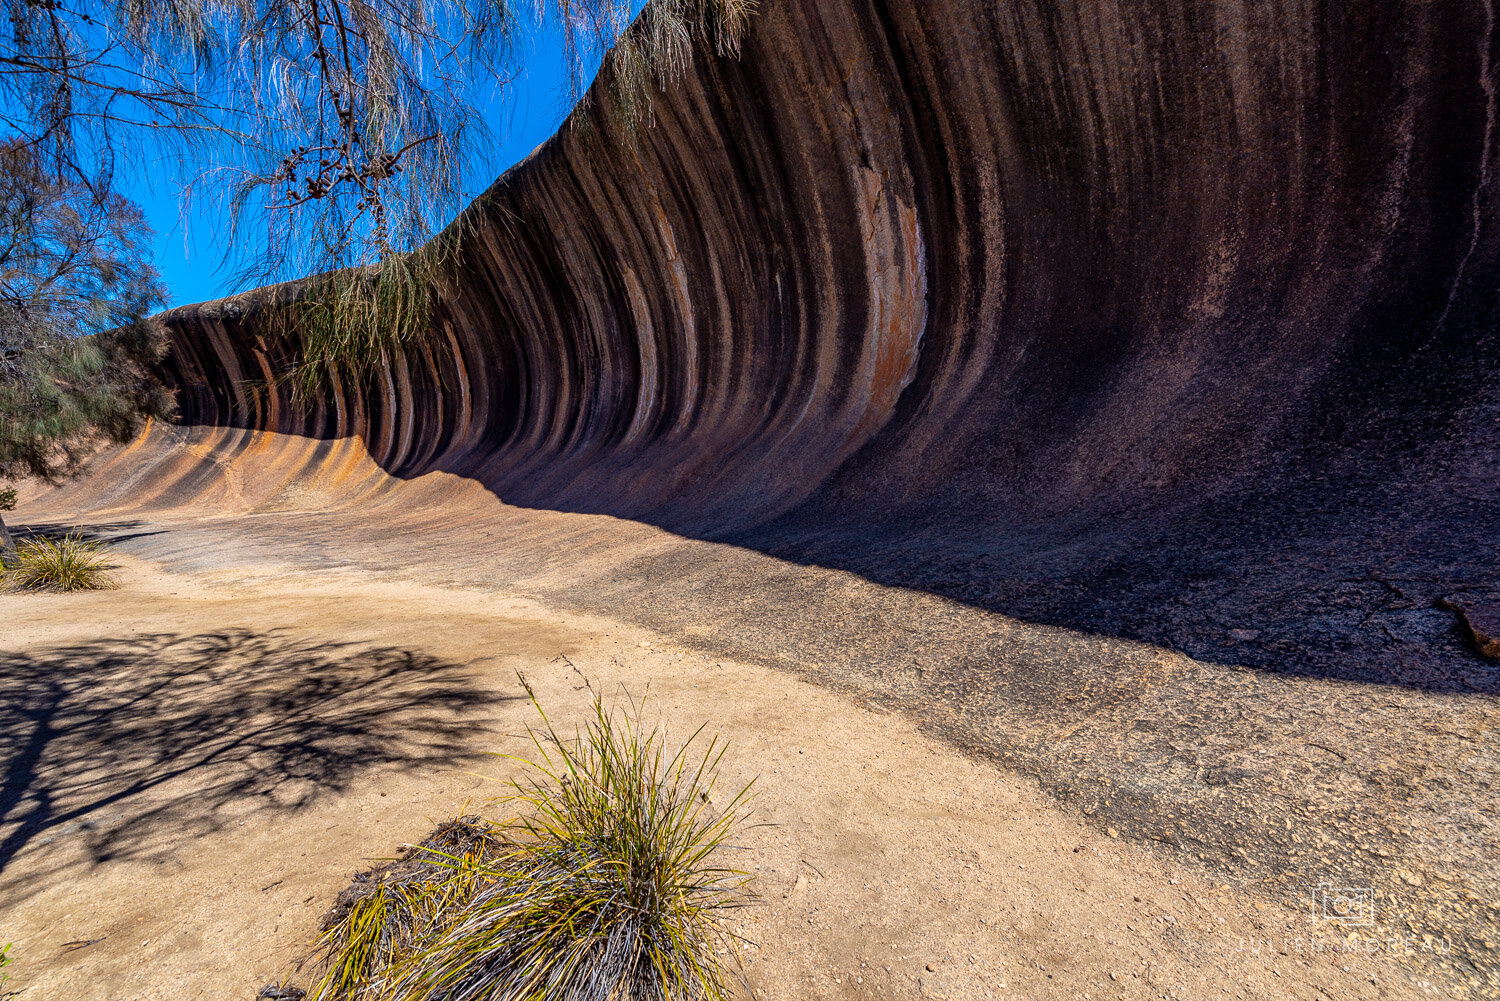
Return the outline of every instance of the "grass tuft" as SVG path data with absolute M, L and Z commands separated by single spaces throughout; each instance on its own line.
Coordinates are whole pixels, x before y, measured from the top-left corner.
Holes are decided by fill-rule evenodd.
M 71 533 L 59 539 L 42 537 L 25 540 L 19 544 L 16 558 L 8 564 L 0 564 L 0 581 L 14 588 L 32 590 L 70 591 L 112 589 L 118 585 L 111 572 L 118 568 L 106 559 L 102 543 L 84 539 L 81 535 Z
M 323 918 L 318 961 L 322 974 L 309 993 L 311 998 L 359 1001 L 386 998 L 387 975 L 471 898 L 485 861 L 498 853 L 501 843 L 490 824 L 477 817 L 465 817 L 444 824 L 419 845 L 410 847 L 400 859 L 358 875 Z
M 543 726 L 530 732 L 538 754 L 505 801 L 521 812 L 506 824 L 486 825 L 462 847 L 426 842 L 391 870 L 366 876 L 373 888 L 336 915 L 323 937 L 322 976 L 308 996 L 314 1001 L 721 1001 L 728 995 L 737 942 L 724 926 L 727 911 L 745 902 L 747 874 L 722 864 L 721 853 L 746 817 L 749 785 L 719 802 L 716 777 L 726 749 L 716 737 L 701 743 L 701 729 L 673 751 L 660 729 L 643 727 L 641 704 L 614 713 L 596 696 L 587 726 L 564 739 L 540 710 Z M 458 822 L 473 828 L 477 817 Z

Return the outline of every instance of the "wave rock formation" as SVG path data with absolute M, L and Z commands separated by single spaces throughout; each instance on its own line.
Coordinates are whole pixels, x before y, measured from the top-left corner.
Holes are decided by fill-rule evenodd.
M 614 120 L 601 82 L 587 128 L 566 128 L 473 204 L 459 290 L 444 301 L 429 337 L 408 347 L 370 386 L 343 384 L 308 408 L 260 387 L 292 349 L 258 328 L 253 295 L 173 311 L 170 370 L 186 424 L 217 429 L 159 491 L 181 502 L 258 439 L 237 428 L 326 440 L 357 437 L 383 470 L 405 480 L 438 470 L 474 480 L 511 505 L 617 515 L 1045 622 L 1160 642 L 1233 663 L 1427 686 L 1495 686 L 1437 601 L 1486 602 L 1500 579 L 1500 399 L 1497 50 L 1491 1 L 1171 0 L 763 0 L 737 60 L 700 52 L 692 69 L 655 97 L 654 121 L 634 130 Z M 302 478 L 337 476 L 327 449 L 299 458 Z

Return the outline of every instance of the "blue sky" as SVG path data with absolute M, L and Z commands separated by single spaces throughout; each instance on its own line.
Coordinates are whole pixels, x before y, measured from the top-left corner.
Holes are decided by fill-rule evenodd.
M 520 43 L 521 74 L 510 88 L 485 104 L 487 120 L 498 144 L 488 163 L 470 170 L 464 179 L 465 201 L 482 192 L 506 169 L 523 158 L 558 129 L 569 110 L 560 30 L 550 24 L 536 29 Z M 225 266 L 221 234 L 224 224 L 222 214 L 202 205 L 183 206 L 165 168 L 160 177 L 142 176 L 121 186 L 124 194 L 141 204 L 155 233 L 156 264 L 169 290 L 169 306 L 198 302 L 245 290 L 230 284 L 236 269 L 232 260 Z M 632 6 L 637 12 L 645 0 L 635 0 Z

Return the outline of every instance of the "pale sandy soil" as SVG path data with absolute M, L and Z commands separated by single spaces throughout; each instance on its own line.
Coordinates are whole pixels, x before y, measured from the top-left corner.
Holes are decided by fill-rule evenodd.
M 185 574 L 126 557 L 121 591 L 69 596 L 0 594 L 0 683 L 6 702 L 4 824 L 0 826 L 0 942 L 12 940 L 24 1000 L 248 999 L 282 971 L 314 934 L 318 917 L 353 872 L 461 811 L 485 811 L 514 766 L 490 752 L 519 753 L 532 714 L 515 676 L 524 671 L 558 723 L 578 717 L 588 702 L 574 665 L 605 691 L 647 696 L 670 733 L 684 736 L 703 723 L 730 741 L 726 783 L 756 782 L 757 825 L 739 839 L 760 900 L 734 919 L 749 940 L 747 979 L 766 1001 L 835 998 L 1380 998 L 1464 995 L 1418 979 L 1389 956 L 1320 951 L 1342 942 L 1344 931 L 1314 918 L 1311 902 L 1220 882 L 1171 853 L 1088 827 L 1026 779 L 957 753 L 899 714 L 874 711 L 786 673 L 732 660 L 608 618 L 560 612 L 521 596 L 383 580 L 367 571 L 305 573 L 284 567 Z

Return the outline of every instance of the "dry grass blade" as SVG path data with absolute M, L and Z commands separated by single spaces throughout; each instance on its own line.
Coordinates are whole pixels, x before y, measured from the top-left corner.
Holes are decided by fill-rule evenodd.
M 104 557 L 104 546 L 99 542 L 87 540 L 74 532 L 60 539 L 38 538 L 26 540 L 18 546 L 17 558 L 9 564 L 0 565 L 0 580 L 12 588 L 28 590 L 49 590 L 65 592 L 116 588 L 118 584 L 111 572 L 118 568 Z

